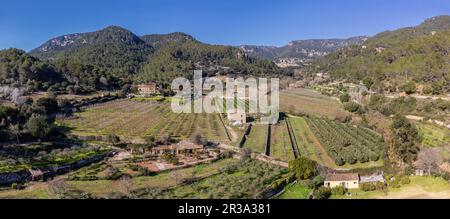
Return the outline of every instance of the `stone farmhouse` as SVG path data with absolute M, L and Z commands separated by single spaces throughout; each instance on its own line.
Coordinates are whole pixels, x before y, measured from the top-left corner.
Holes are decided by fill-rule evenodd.
M 324 182 L 324 186 L 331 188 L 338 187 L 336 186 L 341 186 L 348 189 L 355 189 L 359 188 L 359 183 L 360 179 L 359 174 L 355 173 L 338 174 L 332 173 L 334 174 L 328 174 L 326 177 Z
M 360 177 L 358 173 L 351 173 L 339 174 L 335 173 L 329 174 L 326 177 L 324 182 L 324 186 L 331 188 L 338 187 L 336 186 L 341 186 L 348 189 L 358 189 L 361 184 L 370 183 L 385 182 L 385 180 L 382 173 L 379 172 L 372 175 L 365 176 L 361 176 Z
M 154 95 L 159 93 L 158 87 L 156 83 L 154 82 L 149 82 L 151 83 L 144 84 L 140 84 L 136 86 L 138 91 L 141 96 L 149 96 Z
M 180 155 L 193 154 L 203 152 L 205 151 L 204 146 L 190 142 L 185 141 L 181 141 L 181 142 L 175 144 L 169 145 L 158 146 L 151 149 L 151 153 L 154 155 L 160 155 L 167 154 Z

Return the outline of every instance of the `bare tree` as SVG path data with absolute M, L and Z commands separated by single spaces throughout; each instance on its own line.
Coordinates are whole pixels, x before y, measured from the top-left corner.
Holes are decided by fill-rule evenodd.
M 10 124 L 9 128 L 9 132 L 16 137 L 17 143 L 17 144 L 21 143 L 19 141 L 19 138 L 21 134 L 21 132 L 19 124 L 13 125 L 14 124 Z
M 436 148 L 423 148 L 419 153 L 417 161 L 415 162 L 415 166 L 422 169 L 427 171 L 429 175 L 438 168 L 439 165 L 442 161 L 442 157 L 439 152 L 440 151 Z
M 129 197 L 133 190 L 133 186 L 132 184 L 131 177 L 127 176 L 122 176 L 117 182 L 117 186 L 119 190 L 124 196 Z
M 176 171 L 172 171 L 170 174 L 170 178 L 175 182 L 175 185 L 178 185 L 181 181 L 182 178 L 180 174 Z

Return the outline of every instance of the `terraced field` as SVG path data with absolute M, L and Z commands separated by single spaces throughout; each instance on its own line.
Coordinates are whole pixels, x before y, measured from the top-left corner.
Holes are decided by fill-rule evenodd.
M 222 123 L 220 114 L 176 114 L 171 111 L 170 104 L 151 101 L 118 100 L 111 102 L 100 104 L 87 109 L 83 112 L 77 113 L 71 118 L 63 119 L 56 121 L 60 124 L 70 128 L 72 133 L 80 136 L 105 135 L 112 133 L 121 136 L 135 138 L 141 138 L 145 136 L 150 135 L 157 137 L 167 134 L 175 138 L 184 139 L 190 138 L 195 133 L 199 133 L 210 140 L 222 142 L 227 142 L 231 141 L 227 135 L 227 131 Z
M 253 125 L 249 134 L 249 136 L 243 147 L 251 149 L 254 152 L 261 153 L 265 153 L 265 146 L 267 134 L 267 129 L 268 131 L 267 125 Z
M 362 164 L 381 161 L 383 150 L 386 147 L 382 137 L 370 130 L 359 127 L 357 127 L 347 124 L 340 123 L 329 120 L 317 118 L 305 118 L 305 120 L 312 131 L 320 142 L 320 143 L 326 150 L 328 155 L 332 158 L 336 165 L 341 166 L 345 164 Z
M 382 155 L 384 145 L 383 138 L 370 130 L 325 119 L 315 118 L 288 116 L 278 124 L 271 127 L 271 134 L 270 157 L 287 162 L 297 157 L 304 156 L 316 161 L 320 164 L 328 167 L 346 169 L 365 168 L 381 166 L 383 164 Z M 244 146 L 257 152 L 264 153 L 264 145 L 267 133 L 266 128 L 259 126 L 255 126 Z
M 421 137 L 421 140 L 422 146 L 429 147 L 433 147 L 450 146 L 450 130 L 446 128 L 431 124 L 427 123 L 426 123 L 419 122 L 415 123 Z
M 271 140 L 270 155 L 271 157 L 284 161 L 288 162 L 287 161 L 295 159 L 290 140 L 288 131 L 286 125 L 286 120 L 281 120 L 280 123 L 272 126 L 271 136 Z
M 304 114 L 325 117 L 332 119 L 339 117 L 343 117 L 349 114 L 343 109 L 343 108 L 341 103 L 337 100 L 327 96 L 321 94 L 316 91 L 308 89 L 296 88 L 298 89 L 283 90 L 280 94 L 280 107 L 281 111 L 286 112 L 292 114 Z
M 311 130 L 304 117 L 291 117 L 286 119 L 289 123 L 292 128 L 292 132 L 293 138 L 296 143 L 297 149 L 298 147 L 299 156 L 305 156 L 327 166 L 332 166 L 335 164 L 332 160 L 328 155 L 326 150 L 324 149 L 319 141 Z

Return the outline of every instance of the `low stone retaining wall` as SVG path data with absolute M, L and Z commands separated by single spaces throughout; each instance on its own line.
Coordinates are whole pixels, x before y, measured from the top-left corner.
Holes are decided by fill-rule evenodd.
M 284 168 L 288 168 L 289 166 L 287 162 L 283 162 L 283 161 L 276 160 L 263 154 L 252 154 L 252 158 L 255 159 L 268 163 L 279 166 Z
M 50 178 L 59 175 L 64 174 L 88 165 L 93 163 L 98 162 L 112 155 L 114 152 L 110 152 L 103 155 L 96 156 L 85 160 L 81 160 L 72 164 L 68 165 L 58 166 L 53 166 L 45 168 L 40 169 L 43 173 L 43 178 Z M 18 172 L 8 173 L 0 173 L 0 186 L 8 186 L 14 183 L 24 183 L 33 180 L 31 174 L 29 170 L 23 170 Z

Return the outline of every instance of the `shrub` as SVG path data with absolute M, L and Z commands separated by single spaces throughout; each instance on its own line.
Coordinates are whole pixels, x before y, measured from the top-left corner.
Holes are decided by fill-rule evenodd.
M 378 161 L 379 159 L 379 155 L 378 154 L 374 152 L 370 152 L 369 157 L 370 160 L 373 161 Z
M 358 161 L 361 163 L 365 163 L 369 161 L 369 157 L 365 154 L 362 154 L 358 157 Z
M 142 167 L 138 167 L 138 171 L 140 176 L 148 176 L 152 174 L 153 172 L 152 173 L 149 169 Z
M 357 159 L 352 156 L 354 155 L 350 154 L 346 154 L 345 157 L 345 162 L 351 164 L 355 164 L 357 161 Z
M 341 99 L 339 100 L 343 103 L 346 103 L 350 101 L 350 97 L 348 93 L 345 93 L 341 94 L 339 98 Z
M 117 169 L 118 168 L 113 167 L 109 167 L 105 170 L 104 174 L 105 172 L 105 179 L 110 180 L 116 180 L 123 176 L 122 172 Z
M 385 187 L 385 183 L 383 182 L 376 182 L 375 185 L 376 189 L 382 191 L 383 191 Z
M 401 87 L 400 89 L 407 94 L 411 94 L 416 92 L 416 84 L 412 81 L 410 81 L 408 82 L 402 86 Z
M 354 102 L 348 102 L 344 104 L 344 109 L 348 111 L 353 113 L 358 111 L 359 110 L 361 106 L 358 104 Z
M 355 113 L 362 114 L 364 113 L 364 109 L 360 104 L 353 102 L 346 102 L 348 103 L 344 103 L 344 109 L 350 112 Z
M 177 155 L 170 154 L 166 154 L 168 153 L 162 155 L 162 159 L 167 162 L 174 165 L 178 165 L 179 161 L 177 157 L 175 156 Z
M 317 164 L 316 162 L 304 157 L 302 157 L 295 160 L 290 161 L 289 164 L 289 168 L 292 174 L 293 173 L 296 177 L 296 178 L 301 180 L 308 179 L 313 176 L 317 174 Z
M 360 185 L 360 189 L 363 191 L 372 191 L 376 190 L 376 188 L 375 184 L 371 183 L 364 183 Z
M 327 187 L 323 187 L 323 186 L 319 188 L 315 190 L 314 190 L 313 194 L 313 198 L 316 199 L 327 199 L 332 195 L 331 190 L 331 189 Z
M 396 179 L 394 180 L 389 182 L 389 186 L 393 188 L 400 188 L 400 184 L 398 179 Z
M 324 182 L 325 178 L 323 176 L 319 175 L 315 177 L 314 177 L 313 181 L 312 181 L 314 185 L 314 188 L 318 188 L 324 184 Z
M 331 193 L 334 195 L 338 195 L 341 196 L 346 194 L 348 190 L 344 187 L 342 186 L 338 186 L 336 187 L 335 187 L 331 189 Z
M 315 185 L 313 181 L 314 180 L 312 180 L 306 179 L 308 180 L 303 180 L 298 183 L 308 188 L 309 189 L 315 189 Z
M 109 143 L 116 144 L 120 142 L 120 139 L 117 135 L 113 134 L 108 134 L 106 137 L 106 139 Z
M 336 165 L 341 166 L 343 166 L 345 163 L 345 161 L 340 157 L 336 158 L 335 161 Z
M 134 164 L 130 164 L 129 163 L 128 168 L 134 171 L 139 171 L 140 166 Z
M 406 176 L 405 176 L 401 178 L 400 183 L 404 185 L 410 184 L 411 182 L 410 178 Z
M 11 188 L 17 190 L 21 190 L 25 189 L 26 186 L 24 184 L 20 183 L 12 183 L 11 186 Z

